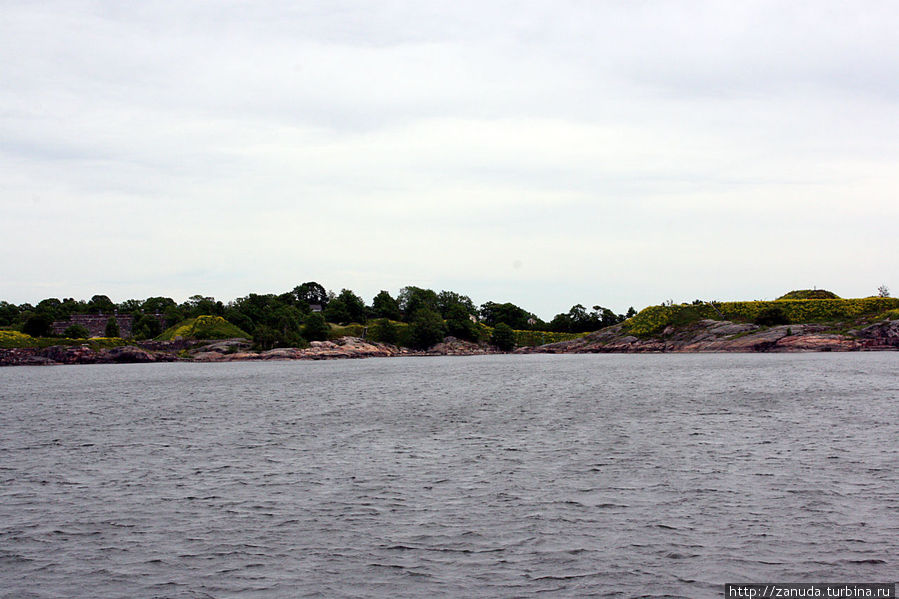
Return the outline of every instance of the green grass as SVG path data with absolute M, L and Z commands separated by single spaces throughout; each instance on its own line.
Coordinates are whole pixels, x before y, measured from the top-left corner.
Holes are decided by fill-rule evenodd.
M 52 346 L 59 346 L 86 345 L 95 350 L 105 349 L 127 345 L 128 341 L 121 338 L 100 338 L 78 339 L 55 337 L 33 337 L 17 331 L 5 330 L 0 330 L 0 349 L 25 348 L 44 348 Z
M 250 339 L 250 335 L 220 316 L 203 315 L 198 317 L 186 320 L 168 329 L 158 336 L 157 340 L 168 341 L 180 337 L 184 339 L 224 339 L 240 337 Z
M 794 290 L 776 299 L 779 300 L 788 300 L 811 299 L 841 299 L 839 296 L 832 292 L 821 289 L 807 290 Z

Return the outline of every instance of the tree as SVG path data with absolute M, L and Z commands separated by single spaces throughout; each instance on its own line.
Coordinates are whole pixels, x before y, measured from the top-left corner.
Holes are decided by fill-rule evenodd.
M 400 309 L 409 321 L 413 319 L 419 310 L 425 309 L 439 313 L 437 302 L 437 295 L 433 290 L 420 288 L 413 286 L 406 286 L 400 290 L 397 301 Z
M 115 303 L 106 295 L 94 295 L 88 303 L 87 308 L 89 313 L 110 313 L 115 311 L 116 307 Z
M 135 299 L 130 299 L 122 302 L 117 306 L 117 310 L 121 313 L 132 313 L 140 310 L 140 308 L 143 302 L 139 300 Z
M 329 302 L 324 311 L 325 317 L 327 321 L 343 324 L 354 322 L 364 324 L 366 321 L 366 308 L 363 299 L 356 295 L 350 290 L 346 289 L 342 289 L 341 293 Z
M 256 327 L 253 336 L 253 341 L 261 350 L 268 350 L 274 348 L 278 338 L 277 332 L 272 328 L 263 324 Z
M 890 296 L 890 291 L 888 287 L 884 284 L 878 288 L 878 297 L 885 298 L 891 297 Z
M 374 341 L 392 344 L 396 344 L 399 336 L 399 332 L 396 324 L 395 324 L 390 320 L 385 318 L 377 321 L 370 331 L 370 338 Z
M 172 307 L 176 307 L 176 303 L 172 298 L 164 297 L 150 297 L 143 302 L 140 308 L 143 312 L 147 313 L 156 314 L 154 313 L 164 314 L 167 308 Z
M 478 337 L 478 326 L 471 319 L 469 313 L 462 303 L 457 303 L 450 307 L 445 315 L 448 334 L 458 338 L 470 341 L 476 341 Z
M 157 336 L 162 332 L 162 328 L 158 319 L 155 315 L 136 313 L 133 318 L 132 327 L 132 337 L 136 339 L 150 339 Z
M 84 339 L 89 337 L 90 333 L 87 328 L 80 324 L 74 324 L 69 326 L 65 329 L 63 333 L 64 337 L 72 339 Z
M 115 338 L 120 336 L 120 331 L 118 323 L 116 317 L 110 317 L 107 321 L 104 332 L 104 337 Z
M 480 312 L 483 322 L 489 326 L 495 326 L 501 322 L 503 322 L 514 329 L 530 329 L 528 321 L 531 319 L 537 320 L 534 315 L 514 304 L 508 302 L 501 304 L 493 302 L 487 302 L 481 306 Z
M 312 341 L 322 341 L 327 340 L 330 329 L 327 324 L 324 317 L 319 313 L 311 313 L 306 317 L 302 335 L 306 339 Z
M 588 313 L 582 304 L 575 304 L 567 314 L 557 314 L 548 325 L 550 330 L 558 332 L 573 332 L 571 333 L 593 331 L 614 325 L 625 320 L 625 316 L 616 314 L 610 309 L 597 305 L 592 306 L 592 311 Z
M 217 302 L 214 297 L 208 297 L 197 294 L 190 297 L 181 307 L 182 312 L 190 317 L 195 317 L 203 315 L 214 315 L 221 316 L 224 312 L 224 307 L 221 301 Z
M 421 308 L 415 313 L 409 326 L 409 336 L 411 347 L 419 349 L 426 349 L 443 340 L 446 334 L 446 330 L 444 322 L 439 313 L 433 310 L 426 308 Z
M 444 290 L 439 293 L 437 297 L 437 309 L 444 318 L 449 318 L 449 314 L 450 310 L 457 306 L 461 307 L 469 314 L 477 314 L 477 310 L 472 301 L 469 297 L 452 291 L 448 291 Z
M 303 303 L 308 306 L 319 305 L 323 308 L 327 305 L 329 299 L 328 294 L 323 286 L 316 282 L 311 281 L 302 284 L 294 288 L 292 292 L 298 303 Z
M 396 300 L 385 290 L 381 290 L 373 299 L 372 306 L 372 311 L 375 317 L 396 320 L 401 319 L 401 314 L 399 306 Z
M 8 326 L 13 324 L 20 312 L 18 307 L 5 301 L 0 301 L 0 326 Z
M 22 332 L 33 337 L 44 337 L 50 334 L 52 323 L 52 319 L 47 314 L 41 313 L 37 313 L 29 316 L 25 321 L 22 328 Z
M 511 327 L 501 322 L 494 329 L 490 339 L 491 343 L 503 351 L 509 351 L 513 349 L 515 345 L 515 334 Z

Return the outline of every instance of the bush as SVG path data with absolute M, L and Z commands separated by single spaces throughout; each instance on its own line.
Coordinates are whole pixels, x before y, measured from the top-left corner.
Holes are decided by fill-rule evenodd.
M 391 344 L 396 344 L 399 338 L 399 330 L 396 324 L 390 320 L 385 318 L 377 321 L 369 330 L 369 338 L 373 341 Z
M 790 324 L 790 320 L 783 311 L 783 310 L 778 307 L 769 307 L 761 311 L 753 320 L 754 324 L 762 326 L 773 326 L 777 325 Z
M 504 323 L 498 323 L 494 329 L 489 342 L 504 351 L 509 351 L 513 349 L 515 345 L 515 334 L 511 327 L 510 327 Z
M 73 324 L 66 328 L 63 333 L 64 337 L 74 339 L 84 339 L 89 337 L 90 333 L 88 329 L 82 325 L 78 324 Z
M 330 329 L 321 313 L 315 312 L 307 316 L 304 325 L 302 334 L 304 338 L 310 341 L 323 341 L 328 339 Z
M 17 331 L 9 330 L 0 330 L 0 348 L 15 348 L 36 347 L 38 343 L 36 339 L 26 334 Z
M 111 338 L 116 338 L 120 336 L 120 331 L 118 323 L 116 317 L 110 317 L 106 324 L 104 333 L 104 337 Z
M 44 337 L 49 335 L 52 325 L 52 321 L 50 317 L 40 313 L 29 316 L 22 327 L 22 332 L 32 337 Z
M 427 308 L 421 308 L 415 314 L 409 327 L 409 342 L 412 347 L 418 349 L 426 349 L 438 343 L 443 340 L 446 334 L 446 330 L 444 322 L 439 313 Z

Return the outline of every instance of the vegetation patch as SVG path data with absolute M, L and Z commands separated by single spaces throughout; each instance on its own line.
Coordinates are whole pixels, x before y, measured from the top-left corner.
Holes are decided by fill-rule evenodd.
M 794 290 L 776 299 L 779 300 L 791 300 L 814 299 L 842 299 L 834 293 L 827 290 L 819 289 L 807 290 Z
M 887 311 L 899 309 L 899 299 L 873 297 L 854 299 L 784 299 L 772 301 L 729 302 L 710 304 L 687 304 L 650 306 L 624 323 L 624 330 L 629 334 L 641 337 L 655 336 L 670 325 L 682 326 L 700 319 L 727 320 L 738 322 L 755 322 L 759 319 L 765 320 L 766 315 L 775 315 L 786 323 L 815 323 L 840 322 L 867 317 L 872 318 Z
M 528 330 L 514 330 L 515 347 L 528 347 L 573 340 L 587 335 L 589 333 L 571 333 Z
M 16 348 L 37 347 L 37 339 L 27 334 L 11 330 L 0 330 L 0 347 L 5 349 Z
M 182 322 L 164 331 L 157 339 L 165 341 L 172 340 L 178 337 L 185 339 L 205 339 L 252 338 L 246 332 L 219 316 L 203 315 Z
M 86 339 L 82 338 L 52 337 L 35 337 L 13 330 L 0 330 L 0 348 L 4 349 L 21 348 L 44 348 L 54 346 L 79 346 L 86 345 L 95 350 L 105 349 L 127 345 L 127 341 L 121 338 L 111 338 L 103 337 Z

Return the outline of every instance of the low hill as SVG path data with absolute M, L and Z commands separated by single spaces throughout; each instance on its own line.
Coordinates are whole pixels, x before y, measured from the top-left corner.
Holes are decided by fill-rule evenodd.
M 783 315 L 785 323 L 844 323 L 854 326 L 863 322 L 875 320 L 889 311 L 899 309 L 899 298 L 861 298 L 857 299 L 781 299 L 773 301 L 755 301 L 649 306 L 624 323 L 622 329 L 633 336 L 646 337 L 660 333 L 669 326 L 683 326 L 706 319 L 739 323 L 752 323 L 765 313 L 776 311 Z
M 821 289 L 815 289 L 811 290 L 794 290 L 776 299 L 779 300 L 792 300 L 815 299 L 841 299 L 839 296 L 832 292 Z
M 220 316 L 205 315 L 183 321 L 163 332 L 157 339 L 167 341 L 180 337 L 184 339 L 207 339 L 252 338 L 249 334 Z

